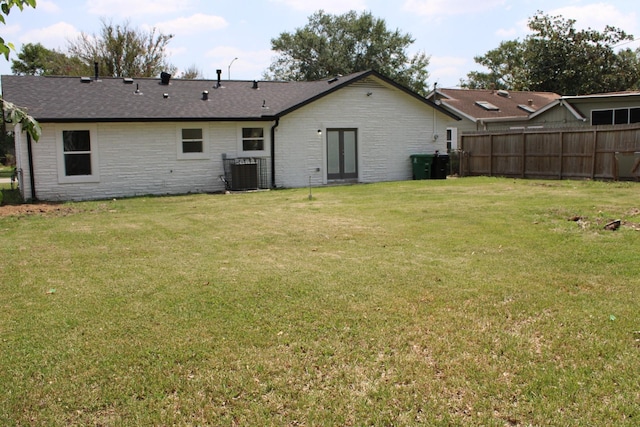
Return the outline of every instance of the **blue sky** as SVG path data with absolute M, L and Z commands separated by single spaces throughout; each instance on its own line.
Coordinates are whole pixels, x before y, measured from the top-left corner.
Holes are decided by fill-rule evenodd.
M 248 80 L 259 79 L 275 55 L 270 49 L 270 40 L 283 32 L 291 32 L 307 23 L 310 15 L 319 9 L 338 14 L 351 10 L 370 11 L 374 16 L 385 19 L 388 28 L 411 34 L 415 40 L 409 51 L 423 51 L 430 56 L 429 85 L 436 83 L 441 87 L 455 87 L 469 71 L 480 69 L 472 58 L 497 47 L 501 41 L 525 37 L 527 30 L 526 21 L 539 10 L 549 14 L 575 19 L 577 27 L 602 31 L 607 24 L 618 27 L 640 39 L 639 4 L 636 0 L 417 0 L 199 0 L 37 0 L 37 9 L 13 10 L 0 30 L 0 35 L 15 44 L 18 51 L 23 43 L 38 42 L 49 48 L 65 51 L 68 40 L 76 39 L 80 33 L 98 34 L 102 20 L 118 23 L 129 22 L 133 27 L 146 30 L 153 28 L 176 35 L 169 44 L 168 58 L 180 71 L 194 65 L 208 78 L 216 78 L 216 69 L 223 69 L 223 78 Z M 0 57 L 0 74 L 10 74 L 10 64 Z M 640 46 L 640 40 L 624 45 L 635 49 Z

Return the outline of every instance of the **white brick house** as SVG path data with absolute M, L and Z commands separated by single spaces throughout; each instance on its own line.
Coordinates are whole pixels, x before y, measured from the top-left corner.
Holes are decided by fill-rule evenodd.
M 411 155 L 446 151 L 445 124 L 459 118 L 373 70 L 327 80 L 306 82 L 129 79 L 22 76 L 1 76 L 4 99 L 27 109 L 41 124 L 43 132 L 40 140 L 36 143 L 17 127 L 16 152 L 21 190 L 25 199 L 54 200 L 83 200 L 154 194 L 179 194 L 193 192 L 215 192 L 230 189 L 318 186 L 342 182 L 368 182 L 406 180 L 412 177 Z

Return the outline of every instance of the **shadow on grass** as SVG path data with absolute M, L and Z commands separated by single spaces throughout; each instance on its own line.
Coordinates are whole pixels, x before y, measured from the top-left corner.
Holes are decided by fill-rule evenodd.
M 4 188 L 0 188 L 0 206 L 5 205 L 18 205 L 23 204 L 23 200 L 20 193 L 19 189 Z

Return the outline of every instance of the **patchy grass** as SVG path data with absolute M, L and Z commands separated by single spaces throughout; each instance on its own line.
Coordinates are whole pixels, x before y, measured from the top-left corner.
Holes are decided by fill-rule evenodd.
M 443 181 L 418 181 L 314 189 L 311 201 L 305 189 L 225 195 L 197 195 L 64 204 L 64 210 L 47 214 L 13 215 L 1 218 L 0 299 L 0 424 L 5 425 L 599 425 L 637 425 L 640 417 L 640 317 L 638 307 L 640 235 L 631 225 L 640 223 L 639 184 L 469 178 Z M 617 232 L 602 228 L 610 219 L 623 220 Z

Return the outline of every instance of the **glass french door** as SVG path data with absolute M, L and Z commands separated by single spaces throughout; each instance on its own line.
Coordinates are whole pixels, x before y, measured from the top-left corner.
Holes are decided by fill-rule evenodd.
M 357 162 L 357 129 L 327 129 L 327 165 L 328 179 L 350 179 L 358 177 Z

